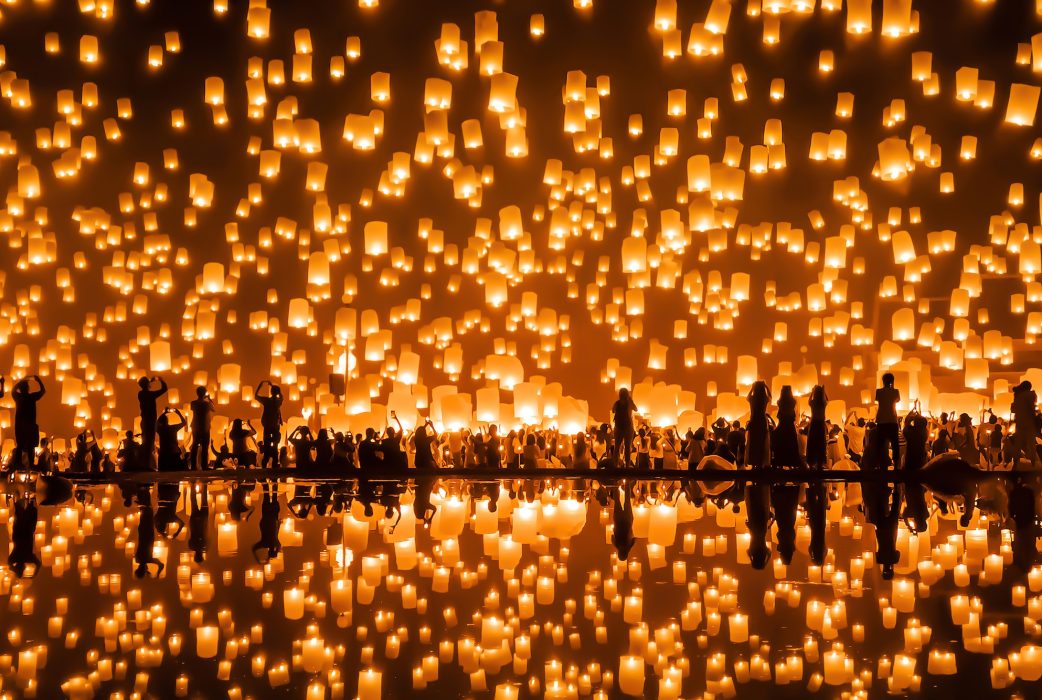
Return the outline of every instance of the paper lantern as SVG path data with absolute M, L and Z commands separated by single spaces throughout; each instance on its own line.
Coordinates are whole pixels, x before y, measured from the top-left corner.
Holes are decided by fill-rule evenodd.
M 857 34 L 868 33 L 872 31 L 872 4 L 871 0 L 847 0 L 847 8 L 846 29 L 848 33 Z
M 645 662 L 643 658 L 638 656 L 622 656 L 620 660 L 618 679 L 619 690 L 627 696 L 644 697 L 645 673 Z
M 157 372 L 163 372 L 171 370 L 171 347 L 168 341 L 154 341 L 149 344 L 149 361 L 150 371 Z
M 880 142 L 878 146 L 881 179 L 890 181 L 903 179 L 913 168 L 912 161 L 907 142 L 901 138 L 891 137 Z
M 490 86 L 488 105 L 489 112 L 503 113 L 516 110 L 516 91 L 518 83 L 518 77 L 509 73 L 501 72 L 492 76 Z
M 533 424 L 538 423 L 541 416 L 539 405 L 539 387 L 532 383 L 523 382 L 517 384 L 513 387 L 514 401 L 514 417 L 524 424 Z
M 388 253 L 388 227 L 386 222 L 378 221 L 370 221 L 365 224 L 364 229 L 364 240 L 365 254 L 373 256 L 380 256 Z
M 90 64 L 97 63 L 99 59 L 99 45 L 97 36 L 87 35 L 83 35 L 80 40 L 79 49 L 80 62 Z
M 450 431 L 459 430 L 470 427 L 472 419 L 471 397 L 467 394 L 451 394 L 441 398 L 440 404 L 441 410 L 441 421 L 445 429 Z
M 1042 87 L 1017 83 L 1013 83 L 1010 88 L 1010 94 L 1004 121 L 1019 126 L 1033 126 Z

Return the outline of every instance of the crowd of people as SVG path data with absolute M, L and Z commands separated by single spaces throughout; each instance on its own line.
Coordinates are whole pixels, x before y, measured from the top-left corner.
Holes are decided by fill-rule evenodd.
M 1042 466 L 1039 451 L 1040 419 L 1036 394 L 1027 380 L 1015 387 L 1009 422 L 988 409 L 977 424 L 969 414 L 922 415 L 915 407 L 902 416 L 897 412 L 901 397 L 891 374 L 884 374 L 871 417 L 851 411 L 842 423 L 829 420 L 826 388 L 816 385 L 807 399 L 808 413 L 798 413 L 799 402 L 790 386 L 783 386 L 775 402 L 765 381 L 755 382 L 747 395 L 749 410 L 745 421 L 717 418 L 710 426 L 687 429 L 653 427 L 641 419 L 628 389 L 621 389 L 611 409 L 611 420 L 573 434 L 553 429 L 523 427 L 503 432 L 494 423 L 474 430 L 437 431 L 429 418 L 410 430 L 391 412 L 394 425 L 370 427 L 358 434 L 300 423 L 284 437 L 283 394 L 280 387 L 265 379 L 253 393 L 261 408 L 259 431 L 250 419 L 234 418 L 218 437 L 211 434 L 216 407 L 205 387 L 197 387 L 187 418 L 176 406 L 158 407 L 169 386 L 160 376 L 139 379 L 140 431 L 127 430 L 116 448 L 105 449 L 91 429 L 82 430 L 67 451 L 55 451 L 38 426 L 37 404 L 46 392 L 42 379 L 35 375 L 18 380 L 11 392 L 15 404 L 14 449 L 5 458 L 8 469 L 94 473 L 292 466 L 305 471 L 337 473 L 349 470 L 426 470 L 447 467 L 480 469 L 560 467 L 584 469 L 621 467 L 639 471 L 695 469 L 710 457 L 736 467 L 829 469 L 849 462 L 863 469 L 886 468 L 920 469 L 932 457 L 954 453 L 971 465 L 986 470 L 1018 465 L 1025 459 L 1034 467 Z M 0 399 L 4 394 L 4 381 L 0 376 Z
M 215 443 L 211 430 L 215 406 L 204 388 L 198 388 L 187 419 L 177 408 L 156 405 L 169 389 L 160 377 L 140 380 L 141 433 L 127 432 L 114 457 L 87 430 L 80 434 L 71 453 L 55 454 L 36 426 L 36 405 L 46 391 L 40 377 L 27 377 L 15 384 L 15 446 L 7 461 L 14 472 L 39 471 L 37 485 L 17 500 L 10 565 L 20 576 L 27 566 L 40 567 L 32 547 L 37 502 L 59 502 L 72 497 L 73 485 L 58 472 L 85 472 L 204 469 L 213 465 L 245 469 L 233 482 L 228 513 L 237 520 L 249 514 L 258 483 L 246 468 L 291 465 L 309 473 L 342 474 L 346 479 L 296 483 L 284 499 L 293 517 L 332 516 L 360 501 L 367 517 L 380 508 L 386 518 L 400 517 L 399 498 L 410 489 L 415 516 L 429 524 L 436 510 L 429 499 L 442 467 L 478 468 L 566 466 L 591 469 L 591 478 L 484 477 L 451 485 L 494 510 L 501 496 L 533 502 L 546 487 L 609 509 L 613 520 L 612 540 L 623 560 L 633 545 L 633 503 L 674 502 L 682 492 L 694 506 L 711 500 L 718 508 L 745 509 L 749 534 L 748 557 L 752 567 L 763 568 L 771 558 L 772 524 L 777 526 L 774 551 L 786 564 L 794 556 L 798 508 L 803 508 L 811 531 L 809 558 L 820 565 L 825 556 L 826 513 L 839 488 L 858 490 L 844 501 L 859 508 L 876 531 L 877 559 L 885 578 L 891 577 L 898 559 L 897 536 L 901 520 L 914 530 L 925 530 L 932 503 L 945 510 L 961 500 L 963 525 L 968 525 L 975 508 L 988 509 L 1017 530 L 1015 561 L 1026 566 L 1036 561 L 1038 474 L 1022 469 L 1007 475 L 985 473 L 991 468 L 1039 462 L 1037 398 L 1028 381 L 1016 386 L 1009 423 L 991 413 L 977 426 L 968 415 L 932 417 L 913 410 L 899 416 L 900 395 L 891 375 L 884 375 L 871 421 L 852 412 L 840 426 L 828 420 L 826 389 L 817 385 L 807 398 L 808 415 L 798 415 L 799 402 L 790 387 L 783 387 L 775 402 L 765 381 L 755 382 L 748 394 L 749 411 L 744 422 L 719 419 L 707 428 L 684 431 L 653 428 L 641 421 L 630 393 L 623 388 L 611 410 L 611 421 L 573 435 L 550 429 L 519 429 L 501 435 L 495 424 L 481 430 L 437 432 L 430 420 L 410 431 L 391 413 L 396 425 L 355 435 L 298 425 L 282 444 L 282 391 L 270 382 L 262 382 L 255 395 L 262 407 L 260 435 L 249 420 L 234 419 Z M 155 536 L 176 537 L 187 522 L 177 513 L 184 483 L 149 484 L 117 478 L 126 506 L 136 503 L 141 512 L 135 575 L 158 575 L 162 565 L 152 554 Z M 918 476 L 897 484 L 882 479 L 839 487 L 820 480 L 703 482 L 697 474 L 702 468 L 915 470 Z M 252 550 L 260 562 L 279 555 L 279 495 L 274 481 L 260 482 L 260 538 Z M 208 500 L 204 480 L 191 488 L 188 542 L 200 562 L 207 549 Z M 641 481 L 640 474 L 687 467 L 691 475 L 660 481 Z M 630 469 L 635 479 L 617 471 L 595 471 L 595 467 Z M 190 430 L 187 447 L 179 433 Z M 995 494 L 981 492 L 991 481 Z

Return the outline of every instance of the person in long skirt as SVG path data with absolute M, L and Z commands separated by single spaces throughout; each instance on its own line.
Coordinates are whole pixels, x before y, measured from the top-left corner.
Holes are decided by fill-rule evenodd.
M 806 461 L 809 467 L 817 469 L 823 469 L 827 462 L 827 440 L 826 411 L 828 400 L 824 387 L 817 384 L 812 391 L 809 403 L 811 413 L 808 431 L 806 454 Z

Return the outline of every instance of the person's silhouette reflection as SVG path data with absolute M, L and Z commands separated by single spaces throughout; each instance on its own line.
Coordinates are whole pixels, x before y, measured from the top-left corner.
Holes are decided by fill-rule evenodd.
M 423 477 L 415 479 L 414 504 L 414 512 L 416 517 L 429 527 L 436 512 L 436 508 L 431 503 L 431 496 L 436 479 L 433 477 Z
M 1040 560 L 1036 540 L 1040 533 L 1035 491 L 1024 478 L 1018 478 L 1009 484 L 1009 513 L 1014 525 L 1013 559 L 1015 566 L 1022 571 L 1028 571 Z
M 253 554 L 258 563 L 266 563 L 272 559 L 278 557 L 282 547 L 279 540 L 280 518 L 280 507 L 276 487 L 272 482 L 266 481 L 263 485 L 263 496 L 261 506 L 260 539 L 252 548 Z
M 38 511 L 35 495 L 30 494 L 18 499 L 15 504 L 11 535 L 12 546 L 8 558 L 8 565 L 18 578 L 24 578 L 27 567 L 32 564 L 32 573 L 30 578 L 35 577 L 42 564 L 34 549 L 34 538 L 38 520 Z
M 773 511 L 774 518 L 777 528 L 778 553 L 785 564 L 791 564 L 795 549 L 797 511 L 800 492 L 800 485 L 795 483 L 779 483 L 769 486 L 770 507 Z
M 826 519 L 828 503 L 827 486 L 823 481 L 816 481 L 807 483 L 805 490 L 805 508 L 809 525 L 811 530 L 811 538 L 809 552 L 812 563 L 819 566 L 823 565 L 827 551 L 826 540 Z
M 612 542 L 616 549 L 619 561 L 626 561 L 636 540 L 633 529 L 634 517 L 632 503 L 632 494 L 624 481 L 624 486 L 613 489 L 613 523 Z
M 972 520 L 978 493 L 978 480 L 984 472 L 954 454 L 946 454 L 932 460 L 923 468 L 916 472 L 916 482 L 920 482 L 932 491 L 942 512 L 947 512 L 951 499 L 962 498 L 964 510 L 959 523 L 964 527 L 968 527 Z
M 253 511 L 253 506 L 251 502 L 252 493 L 255 489 L 255 482 L 251 480 L 242 482 L 236 483 L 232 489 L 228 503 L 228 511 L 231 518 L 237 522 L 244 519 L 248 520 Z
M 195 562 L 202 563 L 205 559 L 205 554 L 207 547 L 207 533 L 209 522 L 209 509 L 207 485 L 203 483 L 190 486 L 190 505 L 191 509 L 188 522 L 188 544 L 193 553 Z
M 143 487 L 138 491 L 137 498 L 139 505 L 139 518 L 137 530 L 138 539 L 134 555 L 135 567 L 134 576 L 139 579 L 143 578 L 150 573 L 149 566 L 154 565 L 156 569 L 154 577 L 158 579 L 164 568 L 164 564 L 154 556 L 154 548 L 157 530 L 156 526 L 155 515 L 151 506 L 151 496 L 148 487 Z
M 862 486 L 863 502 L 867 521 L 874 526 L 877 545 L 877 563 L 881 566 L 883 579 L 888 580 L 893 578 L 895 566 L 899 559 L 896 543 L 902 495 L 900 487 L 879 479 L 864 482 Z M 864 452 L 861 465 L 862 471 L 875 471 L 886 470 L 886 462 L 889 462 L 889 453 L 883 454 L 878 427 L 873 424 L 866 431 Z
M 760 570 L 765 568 L 770 556 L 770 552 L 767 542 L 767 538 L 770 524 L 771 488 L 768 484 L 749 483 L 746 487 L 745 498 L 747 517 L 747 524 L 750 535 L 750 542 L 748 552 L 750 562 L 754 569 Z
M 177 514 L 177 504 L 180 497 L 180 485 L 176 483 L 159 483 L 157 487 L 158 506 L 155 515 L 155 526 L 156 532 L 165 538 L 177 539 L 185 525 L 183 521 Z M 171 535 L 170 528 L 177 525 Z

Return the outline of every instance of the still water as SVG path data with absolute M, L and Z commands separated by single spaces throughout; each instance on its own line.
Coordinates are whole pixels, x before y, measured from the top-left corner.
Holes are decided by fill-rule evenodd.
M 1038 479 L 995 478 L 968 495 L 978 506 L 964 513 L 964 497 L 943 498 L 915 484 L 701 484 L 692 481 L 555 479 L 482 481 L 432 478 L 397 481 L 279 482 L 204 480 L 157 484 L 127 482 L 76 487 L 71 498 L 41 483 L 8 481 L 0 521 L 9 557 L 0 584 L 6 610 L 0 662 L 3 691 L 13 697 L 267 697 L 348 698 L 409 697 L 795 697 L 979 695 L 1038 697 L 1042 672 L 1042 572 L 1037 553 Z

